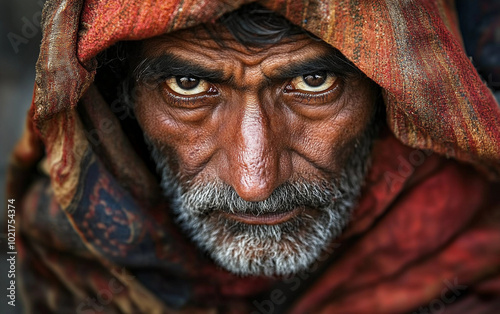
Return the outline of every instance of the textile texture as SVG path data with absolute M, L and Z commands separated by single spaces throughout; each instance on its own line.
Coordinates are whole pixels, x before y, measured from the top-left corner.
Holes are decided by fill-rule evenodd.
M 146 164 L 140 149 L 126 131 L 120 112 L 102 96 L 93 79 L 98 71 L 96 57 L 117 42 L 142 39 L 210 22 L 250 1 L 175 0 L 171 1 L 48 0 L 41 19 L 44 36 L 38 61 L 33 103 L 27 119 L 25 134 L 14 151 L 9 172 L 8 195 L 22 201 L 18 230 L 22 235 L 18 240 L 22 280 L 27 310 L 37 313 L 84 313 L 88 311 L 111 313 L 241 313 L 263 312 L 262 307 L 278 312 L 303 313 L 404 313 L 444 305 L 448 313 L 492 313 L 500 307 L 500 200 L 498 179 L 500 175 L 500 108 L 463 50 L 452 1 L 354 1 L 303 1 L 263 0 L 258 2 L 319 37 L 339 50 L 381 88 L 388 122 L 374 145 L 371 168 L 351 223 L 340 238 L 335 240 L 311 271 L 289 278 L 237 277 L 217 267 L 188 241 L 171 220 L 167 200 L 162 198 L 157 180 Z

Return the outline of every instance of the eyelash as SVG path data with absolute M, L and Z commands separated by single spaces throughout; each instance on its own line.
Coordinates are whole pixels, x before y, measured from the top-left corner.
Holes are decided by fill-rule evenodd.
M 332 94 L 337 92 L 336 91 L 340 88 L 338 86 L 334 88 L 325 92 L 319 94 L 309 93 L 293 92 L 293 96 L 294 96 L 300 100 L 306 102 L 306 104 L 311 101 L 326 102 L 327 102 Z
M 170 101 L 173 106 L 178 107 L 194 107 L 199 100 L 208 97 L 212 97 L 215 95 L 205 95 L 193 96 L 187 97 L 179 95 L 175 95 L 171 92 L 169 91 L 165 91 L 161 93 L 170 99 Z

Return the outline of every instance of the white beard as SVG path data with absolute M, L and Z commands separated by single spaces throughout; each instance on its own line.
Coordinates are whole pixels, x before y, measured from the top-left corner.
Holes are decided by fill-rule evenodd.
M 204 194 L 211 198 L 210 192 L 217 189 L 212 183 L 197 189 L 191 189 L 192 193 L 188 192 L 183 194 L 175 211 L 179 222 L 197 244 L 207 252 L 221 266 L 234 273 L 242 275 L 286 275 L 295 273 L 305 269 L 318 257 L 322 250 L 334 237 L 338 236 L 348 220 L 349 215 L 348 210 L 352 204 L 343 203 L 335 203 L 335 209 L 321 208 L 319 217 L 314 218 L 304 213 L 284 223 L 273 225 L 250 225 L 227 219 L 217 220 L 209 214 L 201 214 L 189 206 L 192 200 Z M 283 209 L 280 207 L 275 207 L 274 211 Z M 290 193 L 282 193 L 289 197 Z M 225 208 L 216 206 L 213 208 Z M 243 211 L 229 210 L 233 212 Z M 255 213 L 260 211 L 249 211 Z M 328 191 L 325 195 L 330 195 Z

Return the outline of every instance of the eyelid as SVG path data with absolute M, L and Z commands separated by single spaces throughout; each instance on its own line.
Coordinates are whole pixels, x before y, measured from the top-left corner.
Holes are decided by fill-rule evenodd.
M 223 72 L 219 69 L 210 69 L 205 67 L 204 65 L 198 64 L 190 60 L 183 59 L 182 56 L 169 53 L 156 57 L 148 57 L 142 60 L 137 66 L 134 71 L 134 75 L 137 81 L 154 80 L 165 79 L 171 76 L 190 75 L 205 79 L 211 82 L 217 83 L 223 79 Z
M 221 83 L 225 81 L 225 79 L 217 73 L 204 73 L 206 72 L 196 74 L 195 72 L 183 72 L 177 71 L 170 70 L 166 71 L 162 71 L 146 73 L 142 74 L 140 77 L 136 77 L 136 81 L 147 82 L 161 83 L 167 79 L 174 77 L 186 76 L 189 77 L 195 77 L 199 79 L 204 80 L 210 83 L 216 84 Z

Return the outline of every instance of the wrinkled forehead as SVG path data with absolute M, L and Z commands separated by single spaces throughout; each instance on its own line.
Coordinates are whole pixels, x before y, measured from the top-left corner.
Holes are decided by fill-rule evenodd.
M 147 43 L 150 46 L 173 42 L 173 45 L 178 44 L 190 43 L 194 45 L 204 46 L 208 48 L 217 49 L 229 48 L 234 49 L 244 48 L 249 53 L 253 54 L 263 50 L 267 50 L 275 44 L 288 44 L 299 41 L 305 41 L 308 37 L 303 34 L 299 34 L 291 36 L 285 36 L 281 39 L 273 43 L 257 45 L 253 45 L 248 43 L 243 43 L 236 38 L 233 33 L 229 31 L 227 27 L 218 21 L 212 23 L 199 25 L 186 29 L 176 31 L 145 39 L 141 42 Z
M 182 58 L 188 57 L 194 61 L 204 62 L 213 61 L 229 61 L 235 58 L 242 60 L 249 66 L 259 64 L 263 66 L 281 61 L 293 63 L 316 56 L 332 53 L 333 48 L 322 40 L 314 39 L 305 34 L 297 34 L 285 36 L 273 43 L 254 45 L 242 42 L 220 23 L 214 23 L 209 31 L 205 26 L 199 26 L 166 34 L 143 40 L 140 45 L 139 53 L 140 57 L 158 57 L 162 55 L 169 54 Z

